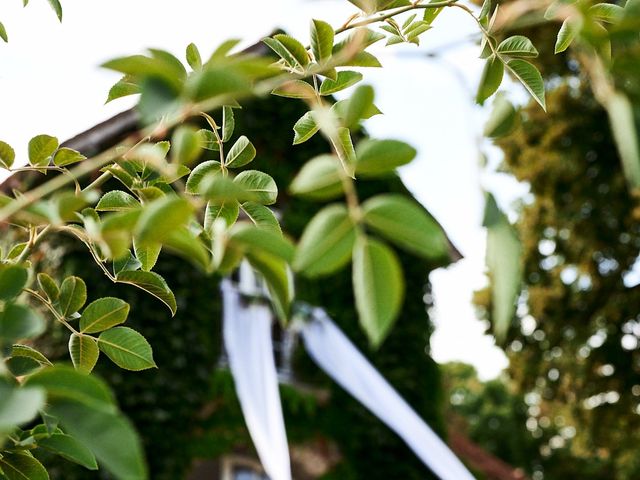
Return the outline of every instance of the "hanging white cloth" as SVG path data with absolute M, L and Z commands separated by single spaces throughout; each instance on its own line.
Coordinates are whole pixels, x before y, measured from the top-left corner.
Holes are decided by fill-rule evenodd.
M 340 385 L 400 436 L 421 460 L 427 466 L 443 480 L 475 480 L 472 475 L 450 449 L 425 423 L 406 402 L 356 348 L 342 332 L 328 317 L 322 309 L 316 308 L 313 312 L 311 321 L 305 324 L 302 329 L 302 335 L 307 351 L 315 362 Z
M 268 476 L 273 480 L 291 480 L 291 471 L 289 453 L 279 393 L 277 376 L 274 359 L 271 330 L 272 316 L 269 306 L 254 302 L 248 305 L 243 305 L 239 291 L 228 280 L 224 280 L 221 287 L 223 295 L 224 342 L 231 372 L 234 379 L 236 390 L 247 426 L 261 462 Z

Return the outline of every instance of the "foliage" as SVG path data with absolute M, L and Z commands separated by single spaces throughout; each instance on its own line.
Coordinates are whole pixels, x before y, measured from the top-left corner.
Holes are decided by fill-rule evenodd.
M 487 65 L 477 96 L 480 104 L 498 89 L 505 70 L 512 73 L 544 109 L 544 86 L 539 72 L 527 59 L 538 54 L 528 39 L 518 35 L 498 43 L 492 33 L 494 18 L 488 0 L 479 15 L 454 0 L 436 2 L 354 2 L 362 11 L 338 30 L 318 20 L 311 23 L 311 47 L 282 33 L 263 40 L 274 54 L 271 58 L 233 52 L 237 41 L 223 42 L 205 62 L 194 44 L 187 46 L 186 56 L 191 72 L 173 54 L 160 50 L 109 60 L 103 66 L 125 75 L 109 92 L 108 101 L 130 94 L 140 94 L 138 109 L 148 127 L 119 145 L 90 158 L 63 146 L 51 135 L 38 135 L 29 142 L 29 166 L 14 168 L 15 152 L 7 143 L 0 144 L 2 168 L 56 174 L 32 190 L 0 196 L 0 222 L 19 240 L 8 245 L 0 267 L 0 331 L 3 399 L 0 406 L 2 453 L 0 475 L 10 478 L 15 470 L 32 479 L 49 477 L 33 453 L 45 449 L 94 469 L 96 458 L 115 478 L 148 479 L 140 441 L 104 383 L 89 373 L 107 359 L 125 370 L 138 371 L 156 368 L 151 344 L 138 332 L 126 325 L 130 305 L 110 292 L 99 298 L 81 277 L 68 275 L 60 282 L 43 274 L 36 254 L 38 243 L 59 232 L 77 238 L 113 286 L 132 286 L 147 292 L 175 316 L 179 302 L 165 278 L 153 270 L 161 252 L 173 252 L 206 275 L 231 273 L 244 258 L 266 279 L 275 311 L 285 325 L 293 296 L 292 269 L 300 286 L 308 278 L 336 273 L 351 264 L 353 299 L 361 325 L 373 347 L 380 346 L 400 312 L 404 296 L 403 268 L 391 243 L 426 260 L 437 260 L 448 246 L 432 218 L 414 204 L 384 192 L 361 204 L 356 185 L 390 175 L 413 158 L 412 148 L 389 140 L 356 142 L 360 121 L 377 113 L 372 88 L 360 85 L 347 100 L 332 105 L 329 96 L 359 83 L 364 76 L 350 67 L 379 67 L 379 61 L 365 49 L 386 37 L 388 46 L 402 42 L 417 44 L 443 8 L 457 8 L 474 18 L 483 34 Z M 314 175 L 299 177 L 292 183 L 307 196 L 337 199 L 337 203 L 323 207 L 304 228 L 297 246 L 282 232 L 271 209 L 282 188 L 268 172 L 252 168 L 260 152 L 246 135 L 233 136 L 236 128 L 234 109 L 247 99 L 266 94 L 305 101 L 309 109 L 294 126 L 296 144 L 320 132 L 330 145 L 322 167 L 324 182 Z M 30 343 L 47 329 L 47 321 L 39 311 L 68 331 L 69 358 L 75 368 L 54 365 Z M 119 190 L 102 188 L 111 178 L 120 183 Z M 63 17 L 60 3 L 49 0 L 59 18 Z M 100 170 L 97 179 L 85 183 L 85 175 Z M 383 22 L 381 33 L 367 27 Z M 399 228 L 406 221 L 419 228 Z M 207 127 L 196 127 L 201 116 Z M 171 131 L 171 142 L 163 139 Z

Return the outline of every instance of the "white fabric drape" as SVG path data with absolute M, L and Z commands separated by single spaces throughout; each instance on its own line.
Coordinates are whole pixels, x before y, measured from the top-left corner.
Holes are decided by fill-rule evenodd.
M 314 309 L 311 321 L 302 327 L 302 335 L 307 351 L 315 362 L 340 385 L 400 436 L 421 460 L 426 465 L 443 480 L 474 480 L 474 478 L 450 449 L 427 425 L 359 351 L 321 309 Z
M 236 390 L 247 426 L 265 471 L 272 480 L 291 480 L 291 474 L 289 453 L 279 393 L 277 375 L 274 360 L 271 330 L 272 318 L 270 309 L 267 305 L 256 303 L 244 306 L 241 302 L 240 292 L 226 279 L 222 285 L 223 299 L 224 341 L 230 368 L 234 379 Z

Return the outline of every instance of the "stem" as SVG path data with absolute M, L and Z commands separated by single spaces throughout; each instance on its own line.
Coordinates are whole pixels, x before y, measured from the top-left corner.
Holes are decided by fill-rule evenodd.
M 68 323 L 64 317 L 57 312 L 49 300 L 40 295 L 39 293 L 33 290 L 28 288 L 22 289 L 37 299 L 52 313 L 56 320 L 62 324 L 72 332 L 80 336 L 80 333 Z
M 29 241 L 27 245 L 16 259 L 16 263 L 20 263 L 24 261 L 30 254 L 33 250 L 42 240 L 51 229 L 51 225 L 46 225 L 39 234 L 37 233 L 31 235 Z

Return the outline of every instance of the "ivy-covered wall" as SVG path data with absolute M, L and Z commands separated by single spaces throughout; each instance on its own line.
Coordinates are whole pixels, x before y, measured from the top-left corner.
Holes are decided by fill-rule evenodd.
M 112 385 L 123 409 L 133 421 L 143 437 L 152 478 L 156 480 L 185 479 L 195 458 L 215 458 L 234 448 L 252 449 L 229 374 L 217 368 L 221 346 L 221 302 L 217 277 L 206 277 L 183 261 L 163 254 L 155 270 L 168 280 L 176 295 L 179 311 L 173 319 L 156 299 L 131 287 L 110 284 L 79 246 L 72 245 L 73 254 L 68 256 L 62 268 L 66 274 L 74 272 L 84 277 L 90 287 L 89 298 L 108 295 L 119 296 L 131 304 L 130 324 L 145 335 L 153 347 L 158 370 L 130 373 L 111 367 L 106 359 L 100 361 L 96 370 Z M 298 281 L 297 298 L 323 307 L 357 345 L 374 359 L 374 364 L 434 429 L 443 434 L 440 378 L 437 366 L 429 356 L 428 343 L 432 328 L 425 301 L 429 299 L 427 275 L 435 267 L 449 263 L 445 257 L 436 265 L 399 252 L 406 279 L 406 299 L 397 325 L 378 351 L 372 352 L 359 327 L 352 296 L 351 271 L 344 271 L 320 282 Z M 321 437 L 338 445 L 342 459 L 324 479 L 423 479 L 432 477 L 399 438 L 325 376 L 299 348 L 296 357 L 296 375 L 303 383 L 328 390 L 329 402 L 318 402 L 315 397 L 285 385 L 282 392 L 288 434 L 291 444 Z M 303 104 L 271 98 L 255 102 L 236 113 L 236 131 L 246 133 L 256 146 L 259 155 L 251 168 L 268 169 L 279 185 L 287 185 L 304 161 L 317 154 L 326 152 L 327 145 L 320 135 L 299 147 L 291 147 L 293 123 L 304 113 Z M 321 204 L 297 200 L 290 204 L 285 191 L 279 195 L 284 229 L 296 237 Z M 408 193 L 397 176 L 383 181 L 359 182 L 359 193 L 363 199 L 383 190 Z M 51 478 L 61 480 L 109 478 L 107 474 L 83 471 L 66 462 L 54 472 Z

